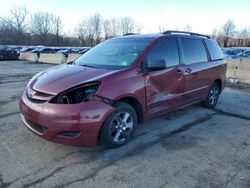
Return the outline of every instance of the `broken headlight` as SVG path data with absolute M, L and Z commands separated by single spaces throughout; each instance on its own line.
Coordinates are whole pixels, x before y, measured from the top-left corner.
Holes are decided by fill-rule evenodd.
M 75 104 L 83 102 L 86 102 L 94 100 L 95 96 L 95 94 L 97 91 L 99 87 L 100 83 L 98 82 L 93 82 L 95 83 L 83 84 L 85 85 L 75 87 L 65 91 L 59 94 L 50 101 L 50 103 L 63 104 Z

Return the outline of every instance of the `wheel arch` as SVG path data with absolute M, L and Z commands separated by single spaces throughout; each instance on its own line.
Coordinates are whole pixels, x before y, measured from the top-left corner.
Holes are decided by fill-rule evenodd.
M 220 94 L 222 90 L 222 83 L 221 79 L 216 79 L 214 82 L 218 84 L 220 90 Z
M 114 104 L 118 102 L 124 102 L 128 104 L 133 107 L 136 112 L 137 116 L 138 122 L 139 123 L 143 122 L 144 118 L 144 114 L 143 107 L 139 101 L 136 98 L 129 96 L 125 97 L 123 97 L 117 100 L 116 100 Z

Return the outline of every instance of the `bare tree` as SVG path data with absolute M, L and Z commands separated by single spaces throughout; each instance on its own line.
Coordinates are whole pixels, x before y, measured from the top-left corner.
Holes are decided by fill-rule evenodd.
M 187 24 L 183 26 L 183 31 L 191 32 L 190 31 L 192 30 L 192 26 L 188 24 Z
M 250 34 L 247 28 L 245 28 L 236 32 L 237 40 L 237 46 L 246 46 L 247 39 L 250 38 Z
M 160 33 L 162 33 L 167 30 L 166 28 L 168 27 L 159 25 L 158 28 Z
M 221 46 L 223 46 L 223 38 L 221 32 L 219 31 L 215 28 L 214 28 L 211 35 L 211 38 L 217 41 L 217 43 Z
M 216 28 L 214 28 L 212 32 L 211 38 L 214 39 L 216 39 L 218 36 L 218 32 Z
M 60 36 L 62 32 L 63 23 L 62 22 L 61 18 L 58 16 L 54 15 L 52 20 L 53 28 L 52 32 L 56 37 L 56 45 L 60 45 Z
M 15 42 L 13 35 L 13 34 L 15 31 L 15 30 L 12 23 L 8 18 L 4 17 L 0 17 L 0 40 L 1 44 L 14 44 Z
M 9 13 L 12 20 L 13 25 L 17 30 L 17 31 L 21 33 L 25 31 L 26 25 L 26 23 L 25 23 L 28 13 L 27 9 L 25 8 L 27 7 L 21 6 L 16 6 L 14 7 L 12 8 L 14 9 L 9 10 Z
M 121 18 L 120 19 L 120 30 L 122 35 L 126 34 L 127 33 L 132 33 L 137 31 L 135 31 L 136 29 L 135 24 L 135 20 L 130 17 L 123 17 Z
M 118 22 L 117 18 L 111 18 L 110 21 L 110 29 L 111 33 L 110 31 L 110 36 L 113 37 L 120 35 L 119 26 L 120 28 L 119 20 Z
M 76 29 L 76 33 L 79 43 L 84 46 L 87 45 L 87 36 L 88 36 L 86 32 L 85 25 L 84 21 L 80 22 L 79 22 L 77 27 Z
M 105 19 L 103 22 L 103 28 L 104 38 L 106 39 L 111 38 L 117 36 L 121 34 L 120 25 L 119 21 L 115 18 L 110 18 L 112 19 Z
M 85 18 L 83 21 L 78 24 L 77 33 L 77 35 L 79 39 L 83 45 L 88 45 L 93 46 L 99 43 L 101 39 L 101 21 L 102 19 L 100 14 L 96 13 L 95 15 Z
M 26 20 L 28 12 L 26 8 L 23 6 L 16 6 L 9 10 L 5 16 L 0 17 L 0 21 L 1 27 L 0 29 L 2 34 L 4 33 L 4 36 L 8 38 L 10 44 L 20 44 L 25 42 L 25 35 L 26 29 L 25 31 L 26 25 Z
M 47 41 L 48 36 L 51 32 L 52 27 L 51 20 L 52 22 L 52 17 L 51 13 L 46 12 L 42 11 L 41 11 L 33 14 L 31 18 L 31 33 L 39 38 L 41 43 L 44 44 L 46 44 L 46 39 Z
M 103 22 L 103 28 L 104 36 L 105 40 L 111 38 L 111 20 L 109 19 L 105 19 Z
M 101 28 L 102 30 L 101 26 L 102 18 L 100 14 L 98 13 L 96 13 L 96 14 L 90 17 L 90 22 L 93 28 L 94 34 L 94 39 L 95 43 L 94 45 L 98 44 L 99 42 L 100 44 L 101 38 Z
M 33 35 L 33 37 L 40 39 L 39 40 L 43 45 L 48 44 L 59 45 L 60 41 L 60 37 L 62 30 L 62 21 L 60 17 L 51 13 L 42 11 L 38 12 L 36 12 L 32 15 L 31 20 L 30 26 L 30 30 Z
M 223 26 L 221 30 L 221 33 L 223 37 L 223 43 L 224 47 L 227 47 L 229 42 L 229 39 L 233 37 L 235 33 L 236 29 L 234 22 L 234 21 L 229 19 L 229 20 L 226 21 Z
M 245 46 L 250 47 L 250 27 L 249 25 L 247 30 L 248 36 L 245 42 Z

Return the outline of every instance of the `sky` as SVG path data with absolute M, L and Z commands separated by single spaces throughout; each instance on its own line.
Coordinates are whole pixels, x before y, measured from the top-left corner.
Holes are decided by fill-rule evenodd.
M 159 26 L 166 28 L 167 30 L 182 29 L 187 24 L 191 25 L 192 31 L 207 34 L 211 34 L 214 28 L 220 28 L 225 23 L 227 19 L 233 19 L 238 29 L 242 29 L 250 26 L 250 0 L 185 0 L 122 0 L 45 0 L 0 0 L 0 16 L 4 15 L 14 6 L 23 5 L 28 9 L 30 13 L 37 11 L 47 11 L 58 15 L 62 18 L 64 25 L 64 33 L 73 34 L 78 23 L 86 17 L 94 14 L 98 12 L 105 18 L 129 16 L 133 17 L 138 22 L 142 25 L 142 33 L 154 33 L 159 32 Z

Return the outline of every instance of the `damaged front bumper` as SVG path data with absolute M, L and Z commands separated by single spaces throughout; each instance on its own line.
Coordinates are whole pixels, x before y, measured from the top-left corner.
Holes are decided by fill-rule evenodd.
M 83 146 L 88 147 L 96 145 L 100 128 L 108 116 L 112 113 L 114 109 L 111 105 L 101 101 L 96 101 L 84 102 L 77 104 L 54 104 L 47 102 L 41 103 L 37 103 L 30 100 L 27 96 L 25 91 L 20 100 L 20 110 L 22 119 L 27 128 L 35 134 L 42 138 L 52 142 L 68 145 L 77 146 Z

